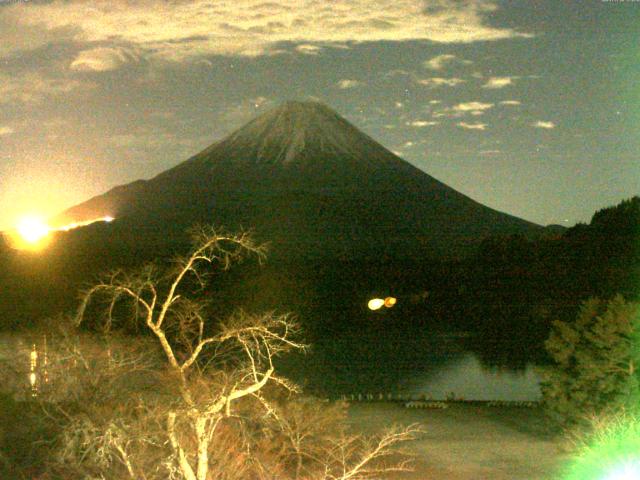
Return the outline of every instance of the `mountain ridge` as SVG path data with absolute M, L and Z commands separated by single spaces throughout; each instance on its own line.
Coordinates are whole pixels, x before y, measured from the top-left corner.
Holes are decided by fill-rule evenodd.
M 290 101 L 265 113 L 183 162 L 149 179 L 119 186 L 63 212 L 56 222 L 81 221 L 106 215 L 114 216 L 130 227 L 175 230 L 196 222 L 223 224 L 233 228 L 251 226 L 267 240 L 296 249 L 322 250 L 329 252 L 383 251 L 390 255 L 465 250 L 467 244 L 477 243 L 485 236 L 498 233 L 535 234 L 544 228 L 484 206 L 448 186 L 400 158 L 351 124 L 332 109 L 318 102 Z

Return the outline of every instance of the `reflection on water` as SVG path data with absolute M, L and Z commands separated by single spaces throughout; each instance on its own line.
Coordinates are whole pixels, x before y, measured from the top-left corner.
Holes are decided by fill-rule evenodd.
M 47 340 L 45 336 L 30 336 L 26 337 L 10 334 L 4 334 L 0 339 L 0 393 L 13 395 L 17 398 L 36 397 L 45 384 L 49 383 L 48 368 Z
M 535 401 L 540 399 L 539 379 L 531 365 L 519 371 L 488 368 L 482 365 L 477 354 L 470 351 L 474 341 L 473 337 L 450 335 L 422 335 L 388 336 L 359 332 L 351 335 L 343 335 L 323 344 L 316 344 L 311 354 L 304 357 L 296 356 L 279 366 L 282 372 L 304 386 L 307 392 L 332 397 L 355 394 L 369 394 L 386 398 L 390 395 L 416 398 L 423 397 L 435 399 L 451 398 L 471 400 Z M 24 339 L 16 336 L 0 336 L 0 363 L 11 365 L 13 383 L 4 375 L 0 375 L 0 381 L 4 388 L 36 394 L 42 382 L 48 383 L 45 337 Z M 8 368 L 2 368 L 2 373 L 9 374 Z

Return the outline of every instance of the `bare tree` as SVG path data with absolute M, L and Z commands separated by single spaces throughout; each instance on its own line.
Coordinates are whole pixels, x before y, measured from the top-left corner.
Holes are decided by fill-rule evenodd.
M 397 449 L 399 444 L 416 439 L 422 432 L 421 427 L 415 423 L 405 427 L 394 426 L 388 429 L 376 438 L 365 438 L 360 435 L 343 435 L 334 440 L 332 447 L 326 454 L 324 480 L 353 480 L 378 479 L 389 475 L 412 471 L 412 456 L 406 452 Z
M 417 438 L 423 432 L 418 424 L 412 424 L 405 427 L 394 426 L 386 430 L 374 438 L 366 438 L 357 434 L 349 433 L 346 427 L 347 403 L 339 402 L 329 405 L 314 399 L 307 398 L 286 404 L 287 412 L 278 415 L 275 429 L 282 432 L 286 447 L 285 458 L 290 457 L 294 459 L 295 467 L 292 471 L 292 477 L 296 479 L 340 480 L 356 480 L 380 478 L 401 472 L 411 471 L 412 455 L 397 448 L 400 444 Z
M 75 320 L 78 325 L 91 320 L 97 303 L 106 306 L 98 324 L 106 337 L 125 320 L 144 327 L 156 342 L 164 367 L 152 367 L 151 356 L 141 356 L 138 350 L 122 355 L 108 348 L 96 356 L 78 347 L 79 342 L 70 342 L 65 359 L 68 371 L 81 369 L 91 388 L 84 388 L 76 382 L 76 391 L 86 392 L 74 398 L 75 404 L 91 404 L 93 409 L 64 413 L 66 426 L 60 440 L 56 465 L 57 471 L 83 478 L 179 479 L 196 480 L 255 478 L 266 479 L 282 478 L 340 480 L 372 478 L 386 472 L 404 471 L 408 466 L 403 460 L 384 464 L 396 443 L 413 438 L 419 430 L 414 426 L 388 432 L 372 443 L 329 427 L 328 422 L 319 422 L 320 415 L 294 415 L 295 409 L 282 406 L 282 394 L 274 394 L 275 390 L 291 395 L 299 390 L 296 385 L 275 373 L 274 358 L 286 352 L 306 349 L 298 339 L 300 329 L 291 316 L 271 313 L 256 316 L 239 311 L 213 328 L 208 321 L 207 306 L 196 294 L 206 285 L 211 266 L 227 269 L 234 262 L 247 255 L 264 258 L 264 246 L 256 245 L 248 234 L 231 235 L 200 227 L 194 237 L 194 247 L 189 255 L 176 261 L 168 273 L 151 264 L 134 273 L 114 272 L 84 293 Z M 109 398 L 115 401 L 101 403 L 96 397 Z M 87 403 L 87 391 L 94 392 Z
M 86 292 L 77 315 L 78 323 L 83 322 L 90 300 L 99 295 L 108 300 L 108 307 L 103 328 L 108 331 L 113 325 L 114 313 L 122 300 L 132 306 L 133 320 L 141 319 L 160 344 L 171 376 L 175 379 L 179 400 L 166 413 L 166 431 L 176 468 L 183 479 L 190 480 L 204 480 L 208 479 L 210 443 L 221 420 L 234 414 L 234 404 L 245 397 L 252 396 L 258 400 L 268 409 L 268 404 L 261 394 L 261 390 L 269 383 L 276 383 L 290 390 L 296 390 L 291 383 L 275 374 L 274 357 L 290 349 L 303 349 L 304 345 L 296 340 L 297 326 L 289 316 L 269 314 L 254 316 L 240 312 L 221 324 L 216 333 L 208 335 L 203 303 L 186 296 L 182 288 L 190 281 L 204 287 L 206 279 L 202 265 L 216 264 L 225 269 L 234 261 L 249 253 L 264 257 L 264 248 L 255 244 L 248 234 L 230 235 L 203 228 L 195 234 L 195 246 L 190 255 L 177 261 L 165 288 L 156 267 L 148 266 L 133 276 L 116 271 L 105 281 L 94 286 Z M 141 478 L 130 461 L 124 460 L 131 478 Z M 122 442 L 112 443 L 120 452 L 121 458 L 126 459 L 127 455 Z M 220 364 L 233 364 L 233 368 L 219 369 Z

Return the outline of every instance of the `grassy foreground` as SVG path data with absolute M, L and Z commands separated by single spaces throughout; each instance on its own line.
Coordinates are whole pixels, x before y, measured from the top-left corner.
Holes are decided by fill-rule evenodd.
M 425 433 L 420 439 L 407 444 L 406 450 L 416 456 L 415 472 L 397 477 L 403 479 L 446 480 L 557 480 L 560 470 L 570 456 L 560 450 L 561 442 L 546 433 L 544 416 L 539 408 L 495 407 L 458 404 L 451 404 L 447 409 L 409 409 L 398 403 L 372 402 L 372 403 L 352 403 L 349 408 L 349 420 L 354 431 L 369 434 L 373 434 L 393 424 L 406 425 L 417 422 L 423 425 Z

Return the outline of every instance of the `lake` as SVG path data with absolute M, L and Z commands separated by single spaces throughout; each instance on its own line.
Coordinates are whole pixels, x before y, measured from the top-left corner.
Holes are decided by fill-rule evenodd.
M 528 401 L 541 400 L 540 381 L 534 365 L 528 364 L 519 369 L 490 367 L 483 364 L 478 354 L 472 351 L 473 336 L 469 334 L 463 335 L 442 334 L 434 335 L 410 335 L 391 338 L 372 336 L 362 332 L 316 345 L 308 355 L 285 362 L 284 370 L 311 392 L 332 397 L 373 394 L 377 399 L 381 393 L 386 399 L 389 395 L 416 398 L 423 397 L 437 399 L 452 398 L 470 400 Z
M 533 366 L 529 364 L 519 370 L 487 367 L 469 347 L 474 342 L 471 334 L 396 335 L 391 338 L 374 332 L 361 331 L 343 335 L 325 342 L 317 343 L 306 356 L 298 355 L 283 360 L 280 365 L 282 372 L 302 385 L 306 392 L 334 398 L 351 395 L 397 397 L 444 399 L 451 398 L 470 400 L 535 401 L 540 399 L 539 379 Z M 0 361 L 9 362 L 19 378 L 17 384 L 23 384 L 25 392 L 30 391 L 30 376 L 34 371 L 38 373 L 41 365 L 31 368 L 31 354 L 34 344 L 39 355 L 38 362 L 42 364 L 44 337 L 26 338 L 11 334 L 4 334 L 0 339 Z

